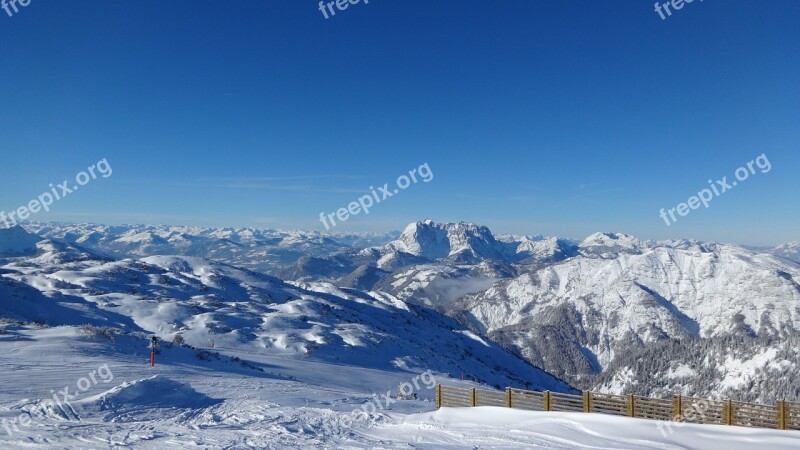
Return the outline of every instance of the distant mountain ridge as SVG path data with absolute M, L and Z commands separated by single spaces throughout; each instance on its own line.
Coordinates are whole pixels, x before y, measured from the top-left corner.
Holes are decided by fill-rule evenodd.
M 36 244 L 44 239 L 34 233 L 30 233 L 20 226 L 15 226 L 10 228 L 0 228 L 0 257 L 5 256 L 14 256 L 29 255 L 36 252 Z
M 524 272 L 514 278 L 500 281 L 485 291 L 465 296 L 452 308 L 477 330 L 524 356 L 535 364 L 584 386 L 592 387 L 594 376 L 614 367 L 618 358 L 640 354 L 643 358 L 651 344 L 677 339 L 688 347 L 702 347 L 703 341 L 737 334 L 743 337 L 784 338 L 798 335 L 800 328 L 800 265 L 767 253 L 757 253 L 734 245 L 712 244 L 669 245 L 662 243 L 641 244 L 625 237 L 623 245 L 611 245 L 603 238 L 591 241 L 592 245 L 581 244 L 581 256 Z M 785 360 L 785 364 L 799 364 L 800 358 Z M 658 386 L 661 381 L 650 380 L 648 386 Z M 731 357 L 739 351 L 731 347 Z
M 96 224 L 29 223 L 24 226 L 30 232 L 45 238 L 75 243 L 85 248 L 120 258 L 166 255 L 199 256 L 269 273 L 276 273 L 306 256 L 316 257 L 333 255 L 369 246 L 380 245 L 398 236 L 397 232 L 381 233 L 323 233 L 311 231 L 246 228 L 214 228 L 156 225 L 134 225 L 108 226 Z
M 640 395 L 659 395 L 674 388 L 688 395 L 712 396 L 715 387 L 749 400 L 769 401 L 776 396 L 796 393 L 778 377 L 793 373 L 785 367 L 800 366 L 800 354 L 790 351 L 783 342 L 796 342 L 800 329 L 800 265 L 797 241 L 768 249 L 748 249 L 737 245 L 681 239 L 656 241 L 621 233 L 596 232 L 580 241 L 544 236 L 496 236 L 486 227 L 470 223 L 438 223 L 426 220 L 410 224 L 399 234 L 356 235 L 245 229 L 205 229 L 188 227 L 33 225 L 27 231 L 39 231 L 51 241 L 36 242 L 26 255 L 48 261 L 49 255 L 73 254 L 57 264 L 132 254 L 137 260 L 156 252 L 201 257 L 262 272 L 303 285 L 323 284 L 350 293 L 437 309 L 470 329 L 477 336 L 485 336 L 537 366 L 566 379 L 580 388 L 622 389 L 618 379 L 633 376 Z M 648 367 L 632 361 L 657 358 L 657 348 L 682 357 Z M 711 347 L 717 348 L 713 361 L 689 360 Z M 732 383 L 737 364 L 724 361 L 740 361 L 748 370 L 739 376 L 743 382 Z M 62 239 L 72 248 L 61 251 L 46 250 Z M 675 373 L 689 373 L 690 367 L 705 383 Z M 777 386 L 774 392 L 760 392 L 751 386 Z
M 37 255 L 13 258 L 0 267 L 0 317 L 28 322 L 34 321 L 50 325 L 77 325 L 110 326 L 129 331 L 152 333 L 170 341 L 179 333 L 187 343 L 205 348 L 213 340 L 221 347 L 236 347 L 244 350 L 318 359 L 366 367 L 404 370 L 421 369 L 456 374 L 467 373 L 474 378 L 499 387 L 510 384 L 572 392 L 569 385 L 535 367 L 495 344 L 486 342 L 448 317 L 424 307 L 406 304 L 387 294 L 342 290 L 327 283 L 286 283 L 276 278 L 198 257 L 160 256 L 118 260 L 98 256 L 69 243 L 44 240 L 38 243 Z
M 800 241 L 795 241 L 780 245 L 770 249 L 770 253 L 780 257 L 788 259 L 792 261 L 800 263 Z

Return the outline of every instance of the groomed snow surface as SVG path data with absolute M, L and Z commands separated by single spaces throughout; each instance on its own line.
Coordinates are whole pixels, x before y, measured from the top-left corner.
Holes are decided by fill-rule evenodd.
M 410 415 L 365 434 L 374 436 L 391 437 L 396 443 L 407 442 L 418 448 L 453 449 L 462 448 L 511 449 L 530 448 L 557 449 L 711 449 L 715 450 L 794 449 L 800 448 L 800 433 L 774 430 L 760 430 L 714 425 L 695 425 L 685 424 L 679 428 L 674 426 L 670 428 L 657 421 L 634 419 L 598 414 L 523 411 L 499 407 L 479 407 L 475 408 L 445 408 L 435 412 Z
M 364 368 L 302 358 L 218 349 L 220 356 L 184 347 L 163 345 L 155 368 L 149 368 L 146 338 L 122 335 L 111 338 L 87 334 L 78 327 L 41 328 L 6 324 L 0 338 L 0 370 L 4 381 L 0 396 L 0 448 L 136 448 L 151 449 L 216 448 L 447 449 L 510 449 L 533 448 L 560 449 L 800 449 L 800 432 L 703 425 L 659 426 L 660 422 L 581 413 L 546 413 L 487 407 L 435 410 L 432 401 L 434 381 L 430 375 L 420 377 L 408 372 Z M 409 383 L 418 400 L 397 400 L 396 391 L 402 382 Z M 438 373 L 435 382 L 470 386 Z M 69 404 L 51 400 L 65 390 L 71 397 Z M 248 361 L 247 365 L 229 358 L 226 354 Z M 356 408 L 368 411 L 363 414 L 352 414 Z

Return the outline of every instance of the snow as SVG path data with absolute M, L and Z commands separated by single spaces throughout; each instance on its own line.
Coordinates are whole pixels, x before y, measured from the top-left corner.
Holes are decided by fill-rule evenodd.
M 461 256 L 472 262 L 488 258 L 501 258 L 513 249 L 513 245 L 496 240 L 488 228 L 471 223 L 447 224 L 438 224 L 429 220 L 409 224 L 398 239 L 389 243 L 380 250 L 387 252 L 397 251 L 431 260 L 443 258 L 457 258 Z
M 0 228 L 0 256 L 25 254 L 35 249 L 35 244 L 43 239 L 35 234 L 29 233 L 19 226 L 15 226 L 10 228 Z
M 195 349 L 162 345 L 154 369 L 148 366 L 147 337 L 120 335 L 113 340 L 83 333 L 76 327 L 43 328 L 6 324 L 0 341 L 5 357 L 0 362 L 5 387 L 0 394 L 0 448 L 106 448 L 177 449 L 181 448 L 304 449 L 318 448 L 383 449 L 423 448 L 428 449 L 509 449 L 532 448 L 565 449 L 737 449 L 753 448 L 787 449 L 800 447 L 800 432 L 703 425 L 666 426 L 660 422 L 583 413 L 548 413 L 486 407 L 436 410 L 431 400 L 436 382 L 466 387 L 472 384 L 451 379 L 439 373 L 415 375 L 404 371 L 375 369 L 248 352 L 236 347 L 216 350 L 223 356 L 198 358 Z M 78 397 L 62 408 L 55 404 L 44 414 L 35 413 L 42 404 L 67 386 Z M 395 394 L 400 383 L 408 383 L 420 400 L 398 400 Z M 84 393 L 76 387 L 93 373 L 99 374 Z M 249 361 L 246 365 L 227 358 L 225 354 Z
M 149 408 L 203 408 L 219 402 L 193 389 L 190 385 L 172 380 L 161 375 L 154 375 L 148 378 L 121 383 L 109 390 L 71 404 L 86 410 L 90 408 L 95 408 L 99 411 L 112 410 L 116 411 Z
M 795 262 L 800 263 L 800 241 L 795 241 L 777 246 L 769 251 L 776 256 L 785 258 Z
M 754 378 L 758 369 L 763 369 L 773 362 L 778 352 L 777 348 L 770 348 L 748 360 L 742 361 L 729 356 L 720 369 L 724 376 L 719 385 L 723 388 L 737 388 L 743 386 Z
M 600 367 L 610 363 L 632 336 L 647 345 L 665 337 L 710 336 L 728 332 L 734 319 L 751 328 L 800 329 L 796 308 L 800 267 L 787 257 L 796 244 L 762 254 L 736 246 L 682 241 L 645 242 L 624 234 L 598 233 L 583 240 L 579 249 L 567 240 L 540 237 L 495 239 L 487 228 L 471 224 L 437 224 L 427 220 L 410 225 L 395 241 L 385 244 L 390 235 L 341 235 L 294 231 L 148 226 L 30 225 L 46 239 L 16 229 L 0 231 L 0 287 L 0 372 L 5 387 L 0 393 L 0 448 L 444 448 L 607 448 L 611 449 L 676 448 L 687 449 L 800 448 L 800 433 L 732 427 L 683 425 L 582 413 L 544 413 L 497 408 L 433 409 L 434 384 L 498 389 L 507 386 L 575 392 L 570 386 L 521 360 L 480 333 L 519 325 L 518 348 L 525 350 L 528 325 L 560 320 L 550 312 L 567 305 L 574 309 L 586 342 L 574 342 L 581 350 L 596 357 Z M 357 256 L 396 270 L 370 292 L 341 287 L 327 281 L 285 282 L 254 269 L 281 267 L 303 255 Z M 728 358 L 720 367 L 721 388 L 735 389 L 788 364 L 774 347 L 745 359 Z M 420 303 L 440 299 L 463 301 L 474 331 Z M 622 394 L 638 383 L 633 370 L 623 366 L 605 388 Z M 692 364 L 673 364 L 664 376 L 679 389 L 681 380 L 699 375 Z M 149 335 L 162 338 L 155 368 L 149 367 Z M 398 388 L 408 385 L 417 400 L 398 400 Z M 67 403 L 52 400 L 65 388 L 74 395 Z M 186 347 L 169 343 L 178 333 L 186 340 Z M 461 373 L 482 382 L 459 381 Z M 357 243 L 379 246 L 357 251 Z M 133 259 L 111 260 L 105 254 Z
M 575 309 L 584 320 L 580 325 L 590 332 L 586 346 L 604 367 L 612 361 L 616 342 L 626 342 L 631 333 L 647 344 L 665 336 L 680 338 L 687 336 L 707 337 L 728 334 L 736 317 L 742 316 L 743 324 L 756 331 L 769 324 L 770 329 L 800 329 L 800 317 L 794 310 L 800 299 L 800 293 L 792 279 L 800 279 L 800 269 L 772 255 L 754 253 L 738 246 L 722 245 L 713 252 L 659 246 L 640 249 L 632 253 L 621 252 L 613 258 L 607 257 L 608 241 L 624 240 L 631 247 L 630 238 L 613 240 L 605 234 L 598 234 L 591 240 L 602 244 L 604 255 L 576 257 L 497 283 L 487 290 L 470 298 L 470 311 L 477 325 L 490 332 L 545 315 L 554 308 L 565 306 Z M 528 347 L 525 342 L 518 342 L 520 348 Z M 602 320 L 589 320 L 598 317 Z
M 641 419 L 631 419 L 599 414 L 539 412 L 524 411 L 495 407 L 444 408 L 440 411 L 411 415 L 392 423 L 383 424 L 363 434 L 386 441 L 403 439 L 423 448 L 440 449 L 480 448 L 517 450 L 521 448 L 574 449 L 614 449 L 621 450 L 668 449 L 751 450 L 755 444 L 760 448 L 781 449 L 793 449 L 800 446 L 800 433 L 771 430 L 753 430 L 736 427 L 685 424 L 680 427 L 659 427 L 660 422 Z
M 666 377 L 670 379 L 681 378 L 685 378 L 692 377 L 697 375 L 697 371 L 693 369 L 687 364 L 681 364 L 673 368 L 670 368 L 666 374 Z
M 396 233 L 323 233 L 310 231 L 245 228 L 210 228 L 155 225 L 135 225 L 109 226 L 94 224 L 69 224 L 32 222 L 24 225 L 28 232 L 37 234 L 43 238 L 69 241 L 119 258 L 165 255 L 202 256 L 252 269 L 265 270 L 277 270 L 293 263 L 300 257 L 306 255 L 326 255 L 351 249 L 356 246 L 382 245 L 396 237 Z M 0 256 L 2 256 L 2 245 L 0 245 Z
M 459 332 L 472 339 L 476 341 L 487 347 L 491 345 L 484 340 L 484 339 L 472 332 L 468 330 L 464 330 Z
M 606 257 L 614 256 L 616 252 L 624 252 L 637 253 L 647 245 L 634 236 L 618 233 L 602 233 L 598 232 L 586 237 L 578 246 L 582 253 L 597 254 Z

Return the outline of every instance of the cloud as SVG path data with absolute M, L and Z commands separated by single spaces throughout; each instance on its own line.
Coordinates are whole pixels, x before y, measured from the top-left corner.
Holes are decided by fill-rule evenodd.
M 482 196 L 469 194 L 455 193 L 454 196 L 472 200 L 476 200 L 491 201 L 495 202 L 503 200 L 523 201 L 527 201 L 532 199 L 534 197 L 522 195 L 502 196 Z
M 594 190 L 589 192 L 583 192 L 579 194 L 569 197 L 571 199 L 583 199 L 591 197 L 596 195 L 614 192 L 624 191 L 624 188 L 609 188 L 607 189 Z M 581 185 L 584 186 L 593 186 L 591 185 Z M 578 189 L 584 189 L 582 186 Z
M 248 189 L 306 192 L 345 193 L 362 194 L 369 191 L 366 186 L 362 189 L 332 187 L 323 183 L 298 183 L 299 181 L 328 180 L 338 179 L 343 180 L 362 180 L 368 177 L 334 174 L 328 175 L 315 175 L 268 177 L 211 177 L 188 181 L 176 180 L 132 179 L 117 180 L 118 182 L 134 184 L 178 187 L 199 188 Z

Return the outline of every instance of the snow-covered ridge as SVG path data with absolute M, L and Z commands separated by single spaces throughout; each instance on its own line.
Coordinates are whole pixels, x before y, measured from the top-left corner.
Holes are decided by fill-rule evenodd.
M 399 238 L 388 245 L 393 249 L 429 259 L 436 259 L 452 257 L 457 257 L 462 254 L 467 258 L 502 258 L 507 251 L 507 246 L 496 240 L 488 228 L 471 223 L 447 224 L 437 224 L 430 220 L 409 224 Z
M 454 223 L 435 223 L 431 219 L 409 224 L 399 238 L 381 247 L 363 250 L 360 255 L 378 257 L 378 267 L 393 269 L 423 261 L 430 262 L 436 261 L 457 264 L 475 264 L 489 260 L 513 263 L 527 261 L 551 261 L 560 260 L 577 254 L 574 244 L 567 239 L 520 236 L 504 236 L 496 237 L 487 227 L 468 222 Z
M 800 263 L 800 241 L 795 241 L 777 246 L 771 249 L 770 252 L 775 255 L 784 258 L 788 259 L 792 261 Z
M 22 321 L 36 321 L 52 325 L 78 325 L 86 323 L 132 331 L 152 333 L 170 341 L 179 333 L 186 343 L 203 348 L 213 344 L 221 348 L 234 348 L 259 354 L 278 355 L 390 370 L 432 370 L 454 374 L 469 373 L 474 378 L 496 386 L 513 385 L 532 385 L 558 390 L 571 390 L 568 385 L 536 368 L 493 343 L 488 345 L 473 338 L 454 320 L 424 307 L 406 304 L 390 295 L 341 289 L 328 283 L 286 283 L 274 277 L 199 257 L 161 256 L 122 260 L 92 259 L 92 254 L 76 254 L 72 244 L 46 245 L 47 255 L 16 260 L 2 267 L 0 278 L 0 315 Z
M 461 305 L 473 320 L 473 325 L 504 344 L 514 346 L 532 362 L 558 374 L 578 374 L 578 380 L 601 372 L 617 358 L 666 339 L 690 340 L 712 338 L 735 332 L 765 336 L 779 336 L 800 331 L 800 266 L 770 254 L 758 253 L 733 245 L 641 245 L 632 239 L 595 236 L 590 242 L 601 245 L 600 255 L 594 252 L 530 271 L 509 280 L 501 281 L 482 293 L 466 296 Z M 622 239 L 625 245 L 608 245 Z
M 15 226 L 11 228 L 0 228 L 0 256 L 16 256 L 28 254 L 35 252 L 36 244 L 43 240 L 40 236 L 28 232 L 20 226 Z
M 120 258 L 162 255 L 178 255 L 203 257 L 273 274 L 296 262 L 300 258 L 306 256 L 328 256 L 355 251 L 369 246 L 382 245 L 396 237 L 397 233 L 331 233 L 297 230 L 282 230 L 251 228 L 211 228 L 157 225 L 133 225 L 111 226 L 87 224 L 27 223 L 26 230 L 42 237 L 77 244 L 86 249 Z
M 49 224 L 42 229 L 51 244 L 37 244 L 38 264 L 60 265 L 64 276 L 24 281 L 47 293 L 65 282 L 101 292 L 84 269 L 101 256 L 86 256 L 84 250 L 104 254 L 132 256 L 139 263 L 165 270 L 167 284 L 176 272 L 152 259 L 163 253 L 223 262 L 229 266 L 269 274 L 311 291 L 336 292 L 335 297 L 346 298 L 360 292 L 376 300 L 434 307 L 467 325 L 475 332 L 516 351 L 532 363 L 591 389 L 594 377 L 606 375 L 626 355 L 639 355 L 649 346 L 675 338 L 684 344 L 686 353 L 710 340 L 732 333 L 770 337 L 790 336 L 800 330 L 798 301 L 800 264 L 793 255 L 798 243 L 790 243 L 771 249 L 749 249 L 736 245 L 682 239 L 655 241 L 620 233 L 595 233 L 579 241 L 543 236 L 494 236 L 488 228 L 472 223 L 438 223 L 426 220 L 409 224 L 401 234 L 376 245 L 354 235 L 349 238 L 329 234 L 251 229 L 135 226 L 115 227 Z M 219 284 L 224 277 L 219 268 L 204 274 L 182 267 L 176 273 L 194 288 L 243 292 L 238 283 Z M 280 346 L 301 352 L 322 338 L 314 329 L 274 339 Z M 650 374 L 658 385 L 693 389 L 693 385 L 670 368 Z M 358 336 L 351 331 L 333 334 L 347 344 L 371 342 L 365 335 Z M 69 258 L 66 251 L 45 251 L 61 239 L 76 247 Z M 776 383 L 770 371 L 758 371 L 754 382 Z M 705 384 L 722 386 L 722 374 Z M 158 298 L 168 298 L 172 293 L 160 292 Z M 76 265 L 71 274 L 64 266 Z M 135 292 L 139 286 L 125 286 Z

